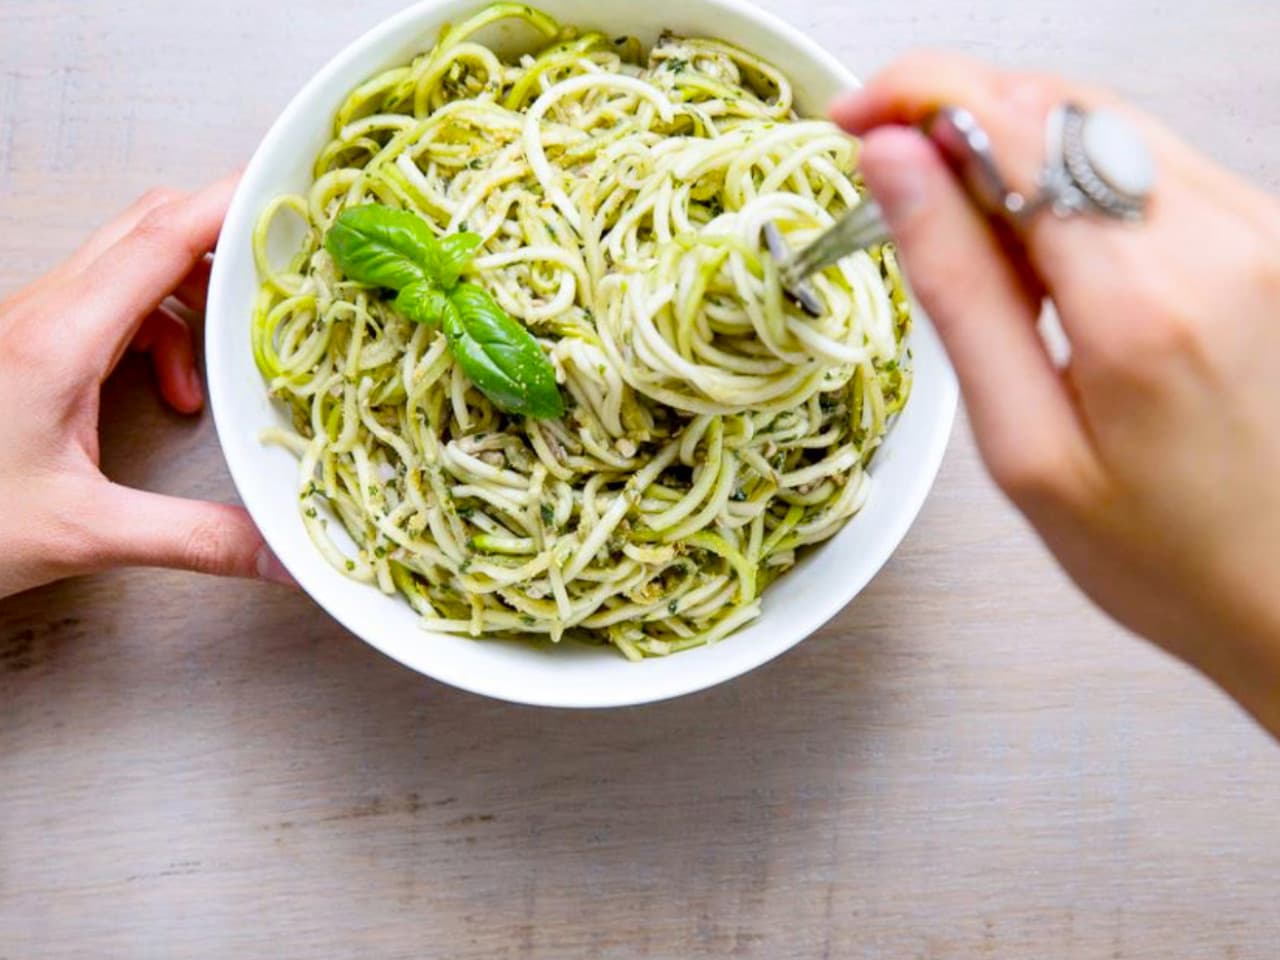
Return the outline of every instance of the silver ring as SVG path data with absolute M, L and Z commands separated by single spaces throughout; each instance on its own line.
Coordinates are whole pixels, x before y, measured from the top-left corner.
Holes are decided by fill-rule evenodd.
M 1075 104 L 1065 103 L 1051 111 L 1046 127 L 1046 163 L 1038 177 L 1039 194 L 1028 206 L 1027 215 L 1047 206 L 1060 219 L 1084 212 L 1132 222 L 1143 221 L 1155 183 L 1155 165 L 1150 152 L 1138 131 L 1117 112 L 1105 109 L 1087 111 Z
M 959 107 L 942 107 L 930 118 L 925 129 L 958 170 L 972 196 L 988 213 L 999 214 L 1022 224 L 1046 207 L 1061 218 L 1088 212 L 1133 222 L 1143 220 L 1155 180 L 1155 164 L 1142 137 L 1128 121 L 1112 110 L 1089 111 L 1069 102 L 1054 109 L 1046 120 L 1046 161 L 1036 180 L 1038 191 L 1031 199 L 1009 188 L 994 160 L 988 135 L 971 112 Z

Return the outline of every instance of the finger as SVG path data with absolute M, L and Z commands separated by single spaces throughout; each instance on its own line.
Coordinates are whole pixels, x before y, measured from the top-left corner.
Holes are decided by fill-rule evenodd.
M 109 484 L 106 493 L 100 499 L 100 518 L 95 527 L 99 567 L 131 565 L 165 567 L 215 575 L 262 579 L 289 584 L 295 583 L 271 551 L 243 508 L 222 504 L 182 499 Z
M 179 413 L 191 414 L 199 411 L 203 404 L 203 392 L 196 364 L 192 331 L 182 319 L 162 306 L 153 311 L 140 326 L 131 343 L 131 348 L 149 355 L 159 391 L 166 403 Z
M 864 140 L 860 164 L 867 185 L 882 207 L 914 293 L 934 323 L 956 369 L 980 449 L 996 481 L 1025 509 L 1031 510 L 1080 488 L 1095 468 L 1091 445 L 1062 381 L 1035 330 L 1040 300 L 1023 283 L 987 220 L 975 210 L 933 144 L 917 131 L 888 127 L 873 133 Z
M 903 57 L 875 76 L 866 87 L 839 95 L 830 106 L 832 119 L 851 133 L 861 134 L 882 125 L 919 125 L 943 106 L 962 106 L 975 113 L 991 138 L 995 155 L 1008 182 L 1025 192 L 1035 186 L 1035 176 L 1044 158 L 1044 121 L 1051 108 L 1067 100 L 1088 108 L 1105 107 L 1123 112 L 1142 132 L 1159 161 L 1202 181 L 1223 182 L 1223 171 L 1150 116 L 1126 106 L 1114 93 L 1096 86 L 1070 82 L 1056 75 L 1007 71 L 966 56 L 943 52 L 920 51 Z M 1030 166 L 1019 162 L 1031 158 Z
M 65 270 L 68 275 L 78 274 L 137 227 L 146 216 L 156 209 L 182 200 L 187 194 L 182 191 L 166 187 L 158 187 L 147 191 L 122 212 L 106 224 L 96 230 L 72 255 L 59 269 Z
M 76 341 L 85 345 L 85 358 L 103 377 L 112 367 L 142 321 L 171 293 L 214 245 L 236 184 L 235 178 L 225 179 L 179 200 L 159 206 L 141 218 L 136 226 L 80 273 L 67 289 L 68 302 L 85 305 L 71 320 L 78 325 Z
M 40 280 L 21 291 L 9 301 L 9 306 L 31 300 L 43 293 L 55 291 L 80 273 L 104 252 L 135 228 L 144 217 L 161 206 L 174 202 L 185 196 L 179 191 L 164 187 L 151 190 L 141 196 L 126 209 L 96 231 L 66 260 L 54 268 Z
M 1151 262 L 1168 239 L 1185 236 L 1187 197 L 1206 192 L 1189 188 L 1187 179 L 1207 176 L 1189 150 L 1151 120 L 1119 104 L 1106 92 L 1070 85 L 1057 77 L 1008 73 L 959 56 L 922 53 L 893 64 L 864 91 L 845 96 L 832 105 L 833 116 L 850 130 L 861 131 L 889 124 L 921 122 L 943 104 L 956 104 L 971 110 L 988 134 L 996 163 L 1010 187 L 1028 196 L 1035 194 L 1037 173 L 1045 162 L 1044 132 L 1049 114 L 1060 103 L 1071 100 L 1088 108 L 1103 105 L 1121 112 L 1140 129 L 1156 159 L 1159 180 L 1144 224 L 1133 226 L 1090 214 L 1061 219 L 1042 211 L 1025 224 L 1015 224 L 1025 242 L 1030 263 L 1057 304 L 1068 338 L 1085 352 L 1104 350 L 1114 338 L 1113 311 L 1101 309 L 1117 296 L 1115 287 L 1160 266 Z
M 838 96 L 831 105 L 830 112 L 835 123 L 856 134 L 866 133 L 879 125 L 918 125 L 945 105 L 962 106 L 976 111 L 1013 97 L 1010 109 L 1024 107 L 1029 92 L 1014 81 L 1014 75 L 972 58 L 952 53 L 921 51 L 899 58 L 878 74 L 864 87 Z M 1053 82 L 1056 78 L 1044 77 L 1045 82 Z M 1030 104 L 1038 106 L 1038 98 Z
M 173 292 L 173 296 L 187 309 L 196 313 L 203 313 L 206 308 L 212 265 L 211 259 L 205 255 L 198 260 L 187 275 L 180 282 Z

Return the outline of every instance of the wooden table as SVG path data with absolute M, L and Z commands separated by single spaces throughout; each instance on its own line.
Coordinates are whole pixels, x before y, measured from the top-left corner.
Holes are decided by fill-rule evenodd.
M 279 588 L 139 570 L 53 586 L 0 604 L 0 957 L 285 958 L 859 957 L 870 958 L 1274 958 L 1280 936 L 1280 751 L 1213 688 L 1091 611 L 987 482 L 962 425 L 934 493 L 909 539 L 869 589 L 820 634 L 777 662 L 723 688 L 654 707 L 586 713 L 523 709 L 462 694 L 403 670 L 341 630 L 304 597 Z M 152 183 L 194 186 L 243 161 L 286 98 L 348 38 L 402 5 L 397 1 L 4 0 L 0 8 L 0 293 L 11 291 L 62 257 L 88 228 Z M 766 3 L 866 72 L 912 45 L 952 46 L 1006 61 L 1055 68 L 1120 87 L 1243 172 L 1280 187 L 1280 7 L 1270 0 L 913 1 L 772 0 Z M 234 499 L 210 423 L 161 412 L 137 364 L 109 385 L 104 443 L 110 472 L 126 481 L 184 495 Z

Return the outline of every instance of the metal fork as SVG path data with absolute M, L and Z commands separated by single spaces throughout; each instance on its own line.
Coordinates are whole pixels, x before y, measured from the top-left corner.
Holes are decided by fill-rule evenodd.
M 848 211 L 813 242 L 797 253 L 791 252 L 776 225 L 771 221 L 764 224 L 763 235 L 771 256 L 778 264 L 782 285 L 808 313 L 816 317 L 822 314 L 822 303 L 806 281 L 807 277 L 856 251 L 887 242 L 889 236 L 879 205 L 873 200 L 865 199 Z
M 990 139 L 974 115 L 963 107 L 943 106 L 920 124 L 920 128 L 940 149 L 980 209 L 989 214 L 998 214 L 1015 219 L 1024 219 L 1034 211 L 1037 203 L 1010 189 L 1003 179 L 992 155 Z M 864 199 L 803 250 L 793 254 L 773 222 L 764 224 L 763 235 L 771 256 L 777 262 L 784 289 L 812 316 L 821 316 L 822 304 L 804 278 L 861 249 L 872 247 L 889 239 L 880 208 L 873 200 Z

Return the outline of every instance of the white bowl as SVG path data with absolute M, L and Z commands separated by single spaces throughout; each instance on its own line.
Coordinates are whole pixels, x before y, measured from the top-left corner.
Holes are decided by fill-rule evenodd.
M 242 500 L 273 550 L 309 595 L 347 628 L 384 653 L 419 672 L 466 690 L 510 701 L 561 707 L 608 707 L 655 701 L 702 689 L 743 674 L 789 649 L 821 626 L 855 596 L 888 559 L 917 515 L 940 465 L 953 422 L 957 391 L 952 372 L 933 330 L 918 312 L 911 343 L 916 378 L 912 396 L 873 463 L 871 496 L 862 511 L 833 539 L 807 553 L 796 567 L 766 590 L 761 618 L 718 644 L 640 663 L 627 662 L 615 650 L 567 645 L 556 648 L 464 638 L 424 631 L 406 602 L 351 580 L 331 567 L 312 545 L 299 518 L 297 465 L 292 455 L 258 441 L 261 430 L 286 420 L 269 400 L 250 349 L 250 318 L 258 283 L 249 239 L 260 210 L 279 193 L 306 191 L 313 159 L 329 138 L 333 114 L 350 90 L 380 69 L 405 62 L 432 44 L 442 23 L 457 21 L 483 5 L 483 0 L 424 0 L 386 21 L 350 45 L 304 86 L 272 127 L 246 169 L 219 240 L 209 297 L 206 333 L 210 400 L 221 444 Z M 724 39 L 768 58 L 789 74 L 802 113 L 820 116 L 830 96 L 857 83 L 853 75 L 809 38 L 743 0 L 539 0 L 535 4 L 563 22 L 653 42 L 663 29 Z M 495 46 L 521 42 L 521 34 L 496 25 L 480 36 Z

